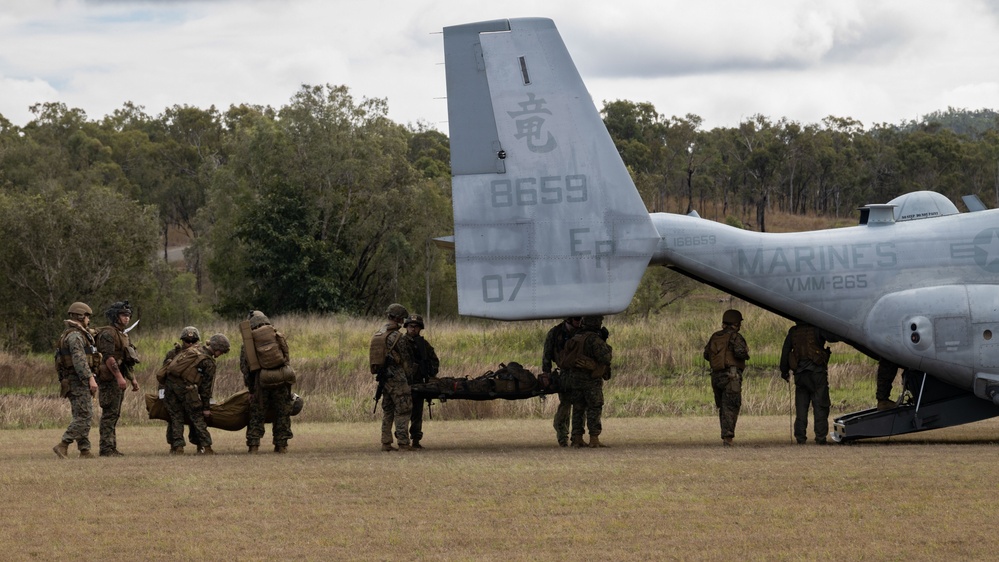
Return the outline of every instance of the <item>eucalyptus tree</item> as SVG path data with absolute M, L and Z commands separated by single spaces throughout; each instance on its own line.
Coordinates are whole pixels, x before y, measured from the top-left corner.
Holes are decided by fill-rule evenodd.
M 780 170 L 788 158 L 788 147 L 785 139 L 780 136 L 787 123 L 784 119 L 775 124 L 765 116 L 757 114 L 742 122 L 737 129 L 733 155 L 748 179 L 748 186 L 756 212 L 756 224 L 759 231 L 766 232 L 765 214 L 770 202 L 770 196 L 777 187 Z
M 448 224 L 447 205 L 438 179 L 426 178 L 409 163 L 411 132 L 388 119 L 386 101 L 377 99 L 354 100 L 345 86 L 303 86 L 288 104 L 272 114 L 243 108 L 230 110 L 227 140 L 228 165 L 216 175 L 210 203 L 201 216 L 212 227 L 211 272 L 220 294 L 220 310 L 236 312 L 253 303 L 273 302 L 272 310 L 345 311 L 371 312 L 384 306 L 387 300 L 400 300 L 422 287 L 422 271 L 424 243 L 432 229 Z
M 87 301 L 95 310 L 127 295 L 136 300 L 139 295 L 147 295 L 152 284 L 150 264 L 157 239 L 155 208 L 139 206 L 135 201 L 105 186 L 87 186 L 73 191 L 53 189 L 44 193 L 0 193 L 0 236 L 5 240 L 0 249 L 0 296 L 0 312 L 11 329 L 6 333 L 7 343 L 18 348 L 47 349 L 67 306 L 74 301 Z

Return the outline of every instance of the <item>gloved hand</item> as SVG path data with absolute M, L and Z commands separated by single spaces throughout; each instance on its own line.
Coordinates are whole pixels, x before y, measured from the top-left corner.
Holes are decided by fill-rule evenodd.
M 582 356 L 577 359 L 575 363 L 575 367 L 580 369 L 592 371 L 598 367 L 598 364 L 591 358 L 584 356 Z
M 781 376 L 785 381 L 789 381 L 790 373 L 788 372 L 784 372 L 780 374 L 782 375 Z

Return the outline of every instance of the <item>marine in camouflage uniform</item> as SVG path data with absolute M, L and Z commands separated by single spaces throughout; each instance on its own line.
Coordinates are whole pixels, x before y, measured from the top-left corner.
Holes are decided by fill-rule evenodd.
M 439 359 L 433 347 L 420 333 L 426 326 L 421 315 L 411 315 L 404 321 L 403 326 L 407 331 L 402 337 L 407 340 L 407 346 L 413 355 L 412 360 L 413 373 L 410 378 L 413 384 L 427 383 L 432 378 L 436 378 L 439 371 Z M 413 403 L 410 423 L 411 449 L 422 449 L 420 442 L 423 437 L 422 425 L 423 421 L 423 399 Z
M 790 328 L 784 342 L 780 362 L 781 376 L 785 381 L 789 380 L 790 372 L 794 373 L 796 415 L 793 428 L 794 438 L 799 445 L 807 442 L 806 430 L 809 405 L 813 408 L 814 423 L 813 427 L 816 442 L 823 445 L 827 443 L 830 402 L 827 366 L 830 352 L 825 343 L 839 341 L 836 337 L 820 329 L 803 322 Z
M 721 436 L 724 445 L 731 445 L 735 434 L 735 429 L 741 405 L 741 393 L 742 373 L 745 368 L 745 361 L 750 358 L 746 342 L 739 332 L 741 328 L 742 316 L 738 310 L 727 310 L 723 315 L 723 328 L 712 335 L 705 347 L 704 358 L 712 364 L 712 385 L 721 428 Z
M 413 355 L 406 340 L 400 331 L 401 324 L 408 315 L 408 311 L 402 305 L 393 304 L 388 307 L 387 314 L 388 321 L 372 338 L 371 353 L 374 354 L 376 349 L 381 349 L 384 355 L 370 358 L 372 374 L 376 374 L 381 364 L 383 373 L 377 376 L 384 377 L 382 401 L 383 414 L 382 418 L 381 441 L 383 451 L 411 450 L 408 428 L 412 413 L 413 401 L 409 378 L 415 370 L 412 360 Z M 394 436 L 399 448 L 393 447 L 393 424 L 395 427 Z M 384 340 L 384 346 L 376 344 L 376 340 Z
M 128 336 L 124 331 L 131 317 L 132 311 L 127 300 L 113 303 L 104 313 L 110 324 L 99 330 L 96 339 L 96 346 L 103 358 L 98 370 L 97 379 L 99 388 L 98 401 L 101 408 L 101 416 L 99 425 L 100 437 L 100 456 L 124 456 L 117 448 L 116 426 L 121 414 L 121 408 L 125 395 L 124 391 L 130 384 L 133 392 L 137 392 L 140 388 L 133 374 L 134 365 L 138 362 L 138 358 Z
M 559 358 L 568 340 L 579 326 L 582 317 L 569 317 L 549 330 L 545 339 L 542 358 L 542 373 L 551 376 L 553 362 L 560 367 Z M 571 398 L 568 389 L 564 383 L 559 388 L 558 395 L 559 403 L 553 421 L 553 427 L 555 431 L 558 444 L 563 447 L 568 446 L 572 404 Z
M 207 426 L 206 418 L 211 416 L 210 406 L 216 370 L 216 358 L 228 352 L 230 348 L 229 340 L 222 334 L 216 334 L 200 349 L 202 356 L 182 375 L 168 374 L 165 380 L 165 404 L 170 420 L 173 441 L 171 445 L 171 454 L 184 454 L 184 443 L 183 431 L 185 416 L 189 419 L 198 437 L 199 453 L 214 454 L 212 447 L 212 439 Z
M 180 352 L 197 344 L 200 340 L 200 332 L 195 326 L 188 326 L 183 328 L 180 334 L 180 343 L 175 343 L 173 348 L 166 353 L 162 365 L 165 366 L 173 360 Z M 200 447 L 195 429 L 193 424 L 189 424 L 188 439 L 192 445 L 196 446 L 199 453 L 203 452 Z M 174 441 L 172 429 L 172 424 L 168 422 L 166 428 L 166 440 L 168 445 L 172 446 Z M 159 385 L 158 390 L 163 390 L 165 396 L 165 382 Z
M 240 352 L 240 369 L 243 375 L 244 384 L 250 393 L 249 410 L 249 420 L 246 430 L 246 443 L 250 454 L 259 452 L 260 440 L 265 436 L 265 414 L 269 408 L 275 415 L 272 427 L 272 437 L 275 453 L 287 453 L 288 442 L 293 436 L 291 425 L 291 411 L 292 407 L 291 384 L 281 384 L 274 386 L 260 386 L 260 369 L 251 370 L 247 356 L 244 342 Z M 252 331 L 266 326 L 271 326 L 269 319 L 260 311 L 252 311 L 247 319 Z M 274 335 L 286 365 L 290 359 L 289 348 L 283 335 L 275 330 Z
M 572 403 L 571 447 L 605 447 L 598 437 L 602 432 L 601 416 L 604 402 L 603 382 L 610 378 L 610 366 L 612 358 L 612 348 L 601 335 L 603 316 L 587 316 L 582 318 L 581 325 L 570 340 L 582 340 L 577 344 L 582 344 L 582 357 L 569 365 L 561 366 L 568 374 L 562 378 L 567 379 Z M 589 430 L 590 441 L 587 445 L 583 437 L 585 427 Z
M 93 336 L 88 329 L 92 312 L 89 306 L 81 302 L 75 302 L 69 308 L 68 313 L 69 319 L 65 320 L 65 327 L 57 345 L 55 362 L 61 386 L 61 395 L 67 398 L 71 403 L 72 420 L 61 440 L 52 450 L 61 458 L 66 458 L 68 454 L 68 446 L 76 441 L 81 458 L 92 458 L 89 436 L 92 420 L 92 398 L 98 389 L 93 370 L 100 361 Z

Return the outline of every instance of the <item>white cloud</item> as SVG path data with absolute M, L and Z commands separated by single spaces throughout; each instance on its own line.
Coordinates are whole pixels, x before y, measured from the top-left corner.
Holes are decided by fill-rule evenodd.
M 992 58 L 999 49 L 999 25 L 994 7 L 986 0 L 946 3 L 929 1 L 801 0 L 747 2 L 743 0 L 537 1 L 518 0 L 489 4 L 452 0 L 425 1 L 381 0 L 274 0 L 160 1 L 7 0 L 0 9 L 0 114 L 20 125 L 30 120 L 29 105 L 56 100 L 84 110 L 94 120 L 132 101 L 154 115 L 175 104 L 223 108 L 240 103 L 281 106 L 304 84 L 346 84 L 355 97 L 388 98 L 391 118 L 403 123 L 425 121 L 447 130 L 441 31 L 444 26 L 503 17 L 550 17 L 555 20 L 595 100 L 625 99 L 650 102 L 667 115 L 701 114 L 707 127 L 733 125 L 755 113 L 813 123 L 830 114 L 857 118 L 866 124 L 895 123 L 950 106 L 974 109 L 999 106 L 999 76 Z

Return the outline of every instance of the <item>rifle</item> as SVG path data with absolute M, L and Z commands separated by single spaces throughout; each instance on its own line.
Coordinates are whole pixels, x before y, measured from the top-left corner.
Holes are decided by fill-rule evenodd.
M 372 413 L 375 414 L 377 410 L 377 405 L 384 392 L 385 384 L 387 378 L 386 367 L 383 365 L 378 371 L 376 375 L 377 386 L 374 398 L 374 404 Z

